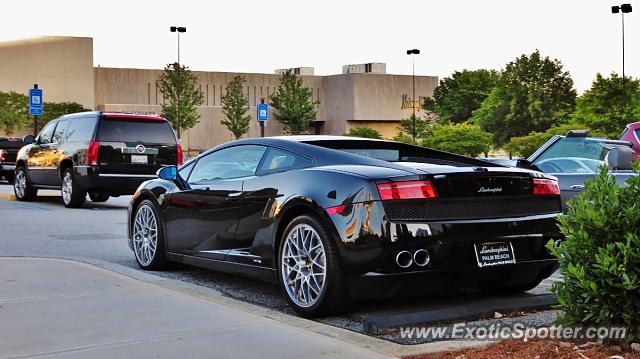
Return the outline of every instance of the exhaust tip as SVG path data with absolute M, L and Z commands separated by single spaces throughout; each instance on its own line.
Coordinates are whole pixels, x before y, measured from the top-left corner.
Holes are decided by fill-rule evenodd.
M 430 260 L 430 254 L 427 250 L 423 249 L 419 249 L 413 253 L 413 260 L 415 264 L 421 267 L 423 267 L 429 264 Z
M 402 268 L 406 268 L 410 267 L 413 263 L 413 257 L 410 252 L 406 251 L 400 251 L 396 256 L 395 260 L 397 265 Z

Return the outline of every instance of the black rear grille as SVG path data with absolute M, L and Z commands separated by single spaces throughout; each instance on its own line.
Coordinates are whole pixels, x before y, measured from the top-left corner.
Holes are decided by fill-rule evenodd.
M 560 196 L 543 196 L 523 195 L 523 196 L 448 198 L 401 200 L 393 200 L 383 201 L 384 209 L 388 220 L 449 220 L 472 219 L 487 219 L 525 216 L 558 213 L 562 212 Z

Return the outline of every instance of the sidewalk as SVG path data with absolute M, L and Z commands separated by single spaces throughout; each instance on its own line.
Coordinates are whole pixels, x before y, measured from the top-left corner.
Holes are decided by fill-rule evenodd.
M 201 299 L 194 296 L 133 279 L 89 264 L 56 259 L 0 257 L 0 358 L 33 357 L 64 358 L 306 358 L 382 358 L 382 355 L 348 343 L 247 312 Z

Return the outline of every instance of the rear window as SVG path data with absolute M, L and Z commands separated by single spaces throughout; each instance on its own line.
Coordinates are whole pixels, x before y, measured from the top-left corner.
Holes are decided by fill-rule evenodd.
M 103 118 L 100 123 L 98 133 L 98 140 L 106 142 L 128 142 L 147 143 L 170 144 L 175 144 L 176 140 L 171 126 L 166 121 L 131 119 Z
M 339 149 L 342 151 L 363 156 L 371 158 L 383 160 L 388 161 L 400 161 L 400 150 L 388 149 L 377 149 L 373 148 L 369 149 L 350 149 Z

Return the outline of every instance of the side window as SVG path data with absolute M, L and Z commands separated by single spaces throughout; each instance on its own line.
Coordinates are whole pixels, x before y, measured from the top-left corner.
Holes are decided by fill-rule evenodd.
M 52 138 L 54 130 L 56 123 L 54 122 L 50 122 L 50 123 L 46 125 L 40 133 L 38 137 L 37 143 L 40 144 L 47 144 L 51 143 Z
M 93 137 L 97 118 L 93 116 L 91 117 L 76 117 L 69 120 L 69 124 L 68 129 L 66 135 L 66 142 L 86 142 L 90 141 Z
M 62 120 L 58 121 L 58 124 L 55 129 L 52 140 L 52 143 L 58 143 L 62 142 L 63 139 L 68 125 L 68 120 L 64 119 L 66 120 Z
M 189 178 L 189 183 L 207 182 L 208 181 L 246 177 L 255 175 L 259 163 L 266 149 L 265 147 L 254 145 L 240 145 L 219 150 L 203 157 L 198 160 Z
M 287 171 L 289 170 L 303 168 L 312 166 L 312 162 L 309 158 L 286 151 L 274 148 L 270 148 L 268 151 L 259 171 L 260 174 L 266 174 Z
M 183 167 L 179 170 L 179 174 L 182 179 L 187 180 L 194 167 L 194 164 L 197 162 L 195 161 L 194 161 L 189 164 Z

